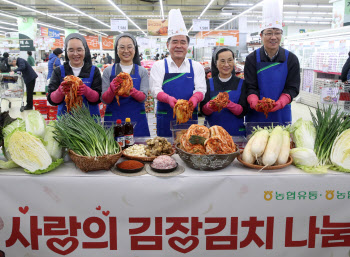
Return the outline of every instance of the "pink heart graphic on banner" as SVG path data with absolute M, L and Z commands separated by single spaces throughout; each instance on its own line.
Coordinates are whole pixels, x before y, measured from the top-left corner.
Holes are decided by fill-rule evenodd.
M 58 254 L 65 255 L 72 253 L 75 249 L 76 250 L 79 244 L 79 240 L 73 237 L 69 237 L 62 240 L 58 238 L 52 238 L 47 241 L 47 245 L 49 249 Z M 65 250 L 58 249 L 54 244 L 54 243 L 57 244 L 63 248 L 65 248 L 71 241 L 71 245 Z
M 96 210 L 101 210 L 101 206 L 99 205 L 100 206 L 96 207 Z
M 199 243 L 199 239 L 193 236 L 188 236 L 190 237 L 183 238 L 177 237 L 173 237 L 169 239 L 169 245 L 175 250 L 182 253 L 187 253 L 193 250 L 197 247 Z M 190 245 L 186 248 L 182 248 L 175 243 L 177 242 L 182 245 L 184 246 L 190 241 L 192 241 L 191 245 Z
M 24 214 L 26 214 L 28 212 L 29 208 L 30 207 L 26 206 L 23 208 L 24 207 L 19 207 L 19 211 Z
M 110 211 L 102 211 L 102 213 L 104 216 L 108 216 L 110 213 Z

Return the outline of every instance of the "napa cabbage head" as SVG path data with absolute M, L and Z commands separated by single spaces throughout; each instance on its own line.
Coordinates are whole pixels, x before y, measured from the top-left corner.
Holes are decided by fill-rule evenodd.
M 46 125 L 44 140 L 46 144 L 45 143 L 45 147 L 48 152 L 53 160 L 54 161 L 56 161 L 58 159 L 62 158 L 62 147 L 60 147 L 58 142 L 54 139 L 56 130 L 54 126 L 57 122 L 56 120 L 54 121 L 50 121 L 48 125 L 47 127 Z
M 310 121 L 306 121 L 301 118 L 300 118 L 293 124 L 292 129 L 293 140 L 297 148 L 307 148 L 313 150 L 314 150 L 315 141 L 316 137 L 316 130 L 312 122 Z
M 52 159 L 40 139 L 34 136 L 27 132 L 17 130 L 13 132 L 9 139 L 8 146 L 8 150 L 11 155 L 12 160 L 17 164 L 22 167 L 34 173 L 37 170 L 42 170 L 47 169 L 52 162 Z
M 294 148 L 290 150 L 290 154 L 293 159 L 293 164 L 297 165 L 312 166 L 317 166 L 318 164 L 318 159 L 314 151 L 308 148 Z
M 335 140 L 333 144 L 331 152 L 330 159 L 332 163 L 335 167 L 335 169 L 339 171 L 350 172 L 350 129 L 346 129 L 348 130 L 343 131 Z
M 44 119 L 44 118 L 39 111 L 33 110 L 29 112 L 25 121 L 26 127 L 26 131 L 34 135 L 39 137 L 44 138 L 45 132 L 46 123 Z
M 25 121 L 19 118 L 9 124 L 3 128 L 2 133 L 4 141 L 3 140 L 4 146 L 2 149 L 3 153 L 7 160 L 11 160 L 11 156 L 8 150 L 9 139 L 14 132 L 17 131 L 25 131 Z

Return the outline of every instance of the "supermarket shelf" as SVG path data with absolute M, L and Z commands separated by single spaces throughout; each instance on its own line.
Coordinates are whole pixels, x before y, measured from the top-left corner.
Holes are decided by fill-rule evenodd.
M 341 73 L 337 72 L 326 72 L 319 70 L 314 70 L 314 72 L 321 73 L 330 74 L 337 75 L 341 75 Z

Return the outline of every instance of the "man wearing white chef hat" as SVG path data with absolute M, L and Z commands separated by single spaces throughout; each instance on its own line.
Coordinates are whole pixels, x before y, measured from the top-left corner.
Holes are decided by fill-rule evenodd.
M 244 72 L 247 89 L 247 99 L 251 109 L 246 116 L 246 122 L 274 122 L 287 123 L 292 121 L 291 108 L 290 102 L 299 94 L 300 80 L 300 68 L 298 58 L 292 53 L 280 46 L 283 31 L 282 26 L 282 18 L 283 0 L 265 0 L 263 8 L 263 17 L 260 35 L 263 46 L 247 56 L 245 64 Z M 263 97 L 275 100 L 275 105 L 266 118 L 264 113 L 254 110 L 257 104 Z
M 168 34 L 167 47 L 170 53 L 170 56 L 154 64 L 151 70 L 150 77 L 150 88 L 153 95 L 157 98 L 159 102 L 157 106 L 157 136 L 169 137 L 172 135 L 170 129 L 170 123 L 173 119 L 173 109 L 178 99 L 188 100 L 193 104 L 194 110 L 192 118 L 194 120 L 198 119 L 197 109 L 198 103 L 202 101 L 206 92 L 205 72 L 203 66 L 199 63 L 186 58 L 189 42 L 187 31 L 180 9 L 173 9 L 169 11 L 168 30 Z

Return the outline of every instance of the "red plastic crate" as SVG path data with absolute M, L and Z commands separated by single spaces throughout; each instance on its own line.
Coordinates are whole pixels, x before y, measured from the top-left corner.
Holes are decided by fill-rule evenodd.
M 34 109 L 38 110 L 41 114 L 43 114 L 47 115 L 49 111 L 49 109 L 46 105 L 46 107 L 37 107 Z

